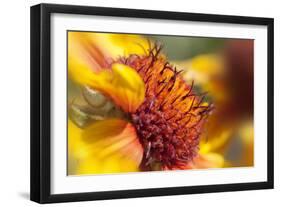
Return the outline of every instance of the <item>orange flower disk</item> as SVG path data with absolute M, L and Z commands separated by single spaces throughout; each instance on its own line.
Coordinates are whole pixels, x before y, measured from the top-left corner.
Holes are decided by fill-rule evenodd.
M 145 100 L 135 112 L 129 114 L 132 122 L 135 126 L 139 138 L 144 150 L 144 156 L 140 167 L 145 170 L 150 170 L 187 169 L 190 161 L 197 155 L 200 135 L 207 116 L 211 110 L 212 106 L 203 102 L 204 95 L 196 95 L 193 90 L 193 82 L 190 86 L 182 78 L 179 71 L 167 62 L 166 58 L 160 54 L 161 48 L 159 45 L 155 45 L 147 55 L 131 55 L 127 58 L 123 57 L 111 63 L 113 64 L 117 62 L 127 65 L 135 69 L 142 78 L 146 86 Z

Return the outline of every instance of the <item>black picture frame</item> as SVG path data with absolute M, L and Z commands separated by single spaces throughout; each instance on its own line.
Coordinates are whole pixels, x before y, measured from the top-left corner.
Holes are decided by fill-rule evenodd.
M 273 124 L 274 118 L 273 112 L 274 108 L 273 103 L 274 90 L 273 65 L 274 23 L 274 19 L 268 18 L 220 15 L 187 13 L 160 11 L 111 8 L 81 6 L 46 4 L 40 4 L 31 7 L 31 89 L 31 148 L 30 157 L 31 161 L 30 188 L 30 200 L 42 203 L 64 202 L 94 200 L 127 198 L 153 196 L 159 196 L 187 194 L 249 190 L 262 189 L 271 189 L 274 185 L 274 169 Z M 267 173 L 268 177 L 266 182 L 255 182 L 232 184 L 206 185 L 200 186 L 177 187 L 146 189 L 129 190 L 98 192 L 91 192 L 67 194 L 50 194 L 50 171 L 51 167 L 50 158 L 50 151 L 51 145 L 50 141 L 51 119 L 51 96 L 50 45 L 50 34 L 51 30 L 50 23 L 50 15 L 54 13 L 61 13 L 91 15 L 122 17 L 126 17 L 173 20 L 218 23 L 226 23 L 256 25 L 262 25 L 267 26 L 267 42 L 268 40 L 267 57 L 268 61 L 267 66 L 268 81 L 266 85 L 268 94 L 267 101 L 267 110 L 268 114 L 267 127 Z

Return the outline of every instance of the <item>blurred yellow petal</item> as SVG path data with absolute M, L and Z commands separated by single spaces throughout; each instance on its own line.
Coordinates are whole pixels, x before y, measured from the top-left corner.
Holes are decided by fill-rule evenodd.
M 196 84 L 198 84 L 204 91 L 208 91 L 215 99 L 220 100 L 224 100 L 226 95 L 222 82 L 221 84 L 221 79 L 224 74 L 225 70 L 225 65 L 224 60 L 222 56 L 217 54 L 205 54 L 196 56 L 190 60 L 179 62 L 176 64 L 185 69 L 185 71 L 183 75 L 184 79 L 188 81 L 196 80 Z
M 243 144 L 243 146 L 244 148 L 242 157 L 241 162 L 243 166 L 253 166 L 254 164 L 254 129 L 253 122 L 245 122 L 241 127 L 239 131 L 240 138 Z
M 98 90 L 106 95 L 112 99 L 116 105 L 122 108 L 126 112 L 134 112 L 140 105 L 144 101 L 145 93 L 145 85 L 142 79 L 136 71 L 132 68 L 128 66 L 121 64 L 116 63 L 112 65 L 112 70 L 103 70 L 99 72 L 93 72 L 84 64 L 80 62 L 72 62 L 70 59 L 69 64 L 69 72 L 71 79 L 82 85 L 86 85 Z
M 204 139 L 204 136 L 209 136 L 207 132 L 205 133 L 207 134 L 203 134 L 201 139 L 200 146 L 200 152 L 203 153 L 207 153 L 211 151 L 216 151 L 220 149 L 226 144 L 228 140 L 231 136 L 231 134 L 232 130 L 228 129 L 224 129 L 223 131 L 219 132 L 215 135 L 214 135 L 206 141 L 206 139 Z
M 242 126 L 241 125 L 239 133 L 242 140 L 244 144 L 248 145 L 252 145 L 254 140 L 253 137 L 254 139 L 254 133 L 253 122 L 251 121 L 247 121 L 249 122 L 244 122 Z
M 105 37 L 103 33 L 103 38 L 107 39 L 106 40 L 107 46 L 105 47 L 110 48 L 111 57 L 116 58 L 121 55 L 126 57 L 132 54 L 142 55 L 147 53 L 149 48 L 149 44 L 148 40 L 144 38 L 139 35 L 127 34 L 106 34 Z
M 102 68 L 106 66 L 106 55 L 102 49 L 102 48 L 97 47 L 94 41 L 90 37 L 88 33 L 82 32 L 69 32 L 68 35 L 68 60 L 74 62 L 82 63 L 86 65 L 89 68 L 94 71 L 98 71 Z
M 87 159 L 88 155 L 88 152 L 84 150 L 86 148 L 86 144 L 85 143 L 82 139 L 82 129 L 78 128 L 69 118 L 68 123 L 68 173 L 69 175 L 73 175 L 77 174 L 77 168 L 81 160 Z
M 209 153 L 205 154 L 199 154 L 193 161 L 190 165 L 190 167 L 196 169 L 213 168 L 222 168 L 224 165 L 224 158 L 220 154 L 214 153 Z
M 147 40 L 138 35 L 130 35 L 103 33 L 75 32 L 69 32 L 68 37 L 68 69 L 70 78 L 76 82 L 83 85 L 87 85 L 99 90 L 112 98 L 114 102 L 127 112 L 134 112 L 138 106 L 143 102 L 145 87 L 141 78 L 134 69 L 127 66 L 122 66 L 118 64 L 113 65 L 112 70 L 106 69 L 107 65 L 106 63 L 107 59 L 113 59 L 126 54 L 144 54 L 147 50 L 149 46 Z
M 207 54 L 203 55 L 199 55 L 192 59 L 191 64 L 191 68 L 193 68 L 197 71 L 204 73 L 211 74 L 217 74 L 222 72 L 223 68 L 222 61 L 222 57 L 218 55 L 212 54 Z
M 143 155 L 143 149 L 137 137 L 134 127 L 129 123 L 125 121 L 117 119 L 107 119 L 109 120 L 99 121 L 94 123 L 85 129 L 83 130 L 80 129 L 70 121 L 69 122 L 68 141 L 69 139 L 69 157 L 71 160 L 70 164 L 73 164 L 68 168 L 72 171 L 68 173 L 73 175 L 86 174 L 112 173 L 131 172 L 137 171 Z
M 207 84 L 207 83 L 210 79 L 211 78 L 221 75 L 224 71 L 224 66 L 223 59 L 221 56 L 213 54 L 203 54 L 205 55 L 200 55 L 196 56 L 190 60 L 177 63 L 181 66 L 186 69 L 184 76 L 187 80 L 191 80 L 195 79 L 197 83 L 203 84 Z
M 79 60 L 76 60 L 72 58 L 69 58 L 68 63 L 68 74 L 70 79 L 79 84 L 84 85 L 90 85 L 91 83 L 96 81 L 96 76 L 89 66 L 86 63 Z
M 79 32 L 68 32 L 68 57 L 72 59 L 76 62 L 82 62 L 87 65 L 87 67 L 94 71 L 98 71 L 107 66 L 107 60 L 115 59 L 121 56 L 125 57 L 131 54 L 136 54 L 141 55 L 147 53 L 149 46 L 149 42 L 144 38 L 138 35 L 123 34 L 101 33 Z

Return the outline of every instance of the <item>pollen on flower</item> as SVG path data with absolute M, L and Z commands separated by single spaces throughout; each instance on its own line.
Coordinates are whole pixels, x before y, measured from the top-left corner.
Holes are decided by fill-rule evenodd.
M 212 109 L 212 105 L 207 105 L 203 103 L 204 95 L 195 95 L 193 88 L 194 83 L 188 84 L 181 78 L 180 71 L 177 71 L 175 67 L 168 63 L 164 55 L 161 54 L 161 46 L 156 44 L 150 49 L 146 55 L 131 55 L 127 58 L 123 57 L 119 58 L 117 62 L 128 65 L 136 70 L 142 78 L 145 84 L 146 88 L 145 100 L 136 112 L 130 114 L 131 119 L 137 131 L 141 143 L 144 149 L 144 153 L 141 168 L 147 170 L 153 170 L 184 169 L 191 160 L 197 155 L 199 143 L 200 134 L 207 116 Z

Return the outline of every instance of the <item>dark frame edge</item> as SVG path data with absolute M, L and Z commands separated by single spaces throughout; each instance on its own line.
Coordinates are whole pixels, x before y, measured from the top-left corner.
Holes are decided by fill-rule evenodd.
M 30 129 L 30 145 L 31 143 L 30 152 L 30 200 L 40 203 L 44 203 L 49 200 L 50 194 L 50 139 L 49 141 L 50 133 L 50 94 L 50 69 L 49 71 L 50 54 L 49 56 L 50 48 L 49 34 L 46 34 L 45 31 L 50 31 L 49 24 L 49 14 L 42 3 L 31 7 L 30 10 L 30 104 L 30 118 L 31 122 Z
M 267 82 L 267 91 L 268 95 L 267 100 L 268 107 L 267 110 L 268 116 L 267 125 L 268 129 L 267 134 L 267 140 L 268 144 L 267 149 L 267 162 L 268 166 L 267 175 L 267 181 L 269 184 L 271 189 L 275 188 L 274 187 L 274 19 L 272 18 L 268 20 L 267 29 L 267 59 L 268 63 L 267 68 L 268 73 Z
M 31 122 L 30 129 L 30 145 L 31 143 L 30 152 L 30 199 L 36 202 L 40 202 L 41 186 L 40 179 L 40 161 L 41 163 L 40 154 L 40 100 L 37 98 L 40 97 L 40 38 L 40 29 L 42 25 L 40 20 L 41 12 L 41 5 L 36 5 L 30 8 L 30 104 L 30 118 Z
M 86 15 L 93 15 L 94 12 L 95 15 L 102 16 L 123 17 L 134 18 L 162 19 L 163 20 L 173 20 L 186 21 L 187 18 L 189 21 L 202 22 L 230 23 L 245 24 L 268 25 L 272 20 L 272 18 L 264 17 L 245 16 L 231 15 L 214 14 L 204 13 L 180 12 L 176 11 L 152 10 L 138 9 L 126 8 L 108 7 L 88 6 L 78 5 L 74 5 L 42 3 L 41 5 L 48 10 L 52 10 L 53 13 L 66 13 Z
M 101 200 L 126 199 L 133 198 L 150 197 L 169 196 L 182 195 L 212 193 L 233 192 L 238 191 L 261 190 L 272 189 L 272 185 L 268 182 L 257 182 L 253 183 L 245 183 L 214 185 L 197 186 L 179 187 L 160 188 L 148 189 L 127 190 L 117 191 L 95 192 L 80 193 L 62 194 L 58 194 L 50 195 L 49 199 L 43 203 L 54 203 L 71 202 L 88 201 Z

